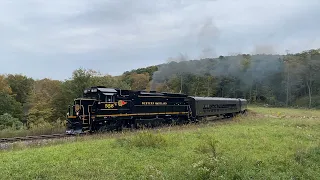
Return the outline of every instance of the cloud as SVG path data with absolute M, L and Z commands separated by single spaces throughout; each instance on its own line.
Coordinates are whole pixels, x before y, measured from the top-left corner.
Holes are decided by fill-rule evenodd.
M 129 58 L 133 62 L 127 64 L 127 69 L 146 64 L 156 64 L 160 62 L 165 62 L 168 57 L 176 57 L 179 53 L 186 54 L 191 58 L 225 55 L 235 52 L 249 53 L 260 52 L 285 53 L 286 48 L 292 51 L 299 51 L 320 46 L 319 34 L 320 26 L 316 21 L 320 14 L 320 1 L 316 0 L 286 0 L 280 1 L 274 0 L 266 1 L 244 0 L 156 0 L 152 1 L 138 0 L 133 1 L 129 0 L 57 0 L 53 1 L 35 0 L 2 0 L 0 4 L 0 53 L 17 61 L 29 57 L 49 61 L 53 56 L 62 59 L 67 59 L 71 54 L 73 58 L 86 57 L 102 62 L 108 59 L 122 58 L 119 62 Z M 105 71 L 114 71 L 114 67 Z
M 22 3 L 15 1 L 6 1 L 2 2 L 1 7 L 6 10 L 2 12 L 2 17 L 0 21 L 10 27 L 8 29 L 16 31 L 15 35 L 6 42 L 14 48 L 19 48 L 26 51 L 33 51 L 37 53 L 44 52 L 71 52 L 76 53 L 97 51 L 98 50 L 126 47 L 134 45 L 144 47 L 150 46 L 157 47 L 169 42 L 185 38 L 196 34 L 195 29 L 203 28 L 198 42 L 203 49 L 215 49 L 209 47 L 210 41 L 216 37 L 215 31 L 221 30 L 225 34 L 239 34 L 251 32 L 255 34 L 254 30 L 258 30 L 263 33 L 260 28 L 264 26 L 277 26 L 277 22 L 281 22 L 281 19 L 289 20 L 299 11 L 306 12 L 311 4 L 316 4 L 315 1 L 309 1 L 309 3 L 286 1 L 282 3 L 276 3 L 272 1 L 262 3 L 257 1 L 247 0 L 239 1 L 205 1 L 179 0 L 173 1 L 165 0 L 147 1 L 139 0 L 135 1 L 127 0 L 120 1 L 112 0 L 77 0 L 65 1 L 61 0 L 55 1 L 27 0 Z

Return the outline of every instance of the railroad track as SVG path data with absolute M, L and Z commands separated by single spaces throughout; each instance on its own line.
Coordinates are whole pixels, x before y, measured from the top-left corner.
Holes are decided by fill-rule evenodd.
M 86 133 L 82 134 L 78 134 L 76 135 L 63 133 L 61 134 L 56 134 L 44 135 L 32 136 L 16 137 L 4 138 L 0 138 L 0 144 L 3 143 L 10 143 L 22 141 L 40 140 L 47 139 L 56 139 L 60 138 L 69 137 L 80 136 L 87 135 Z M 212 117 L 208 119 L 208 121 L 212 121 L 218 123 L 216 122 L 221 122 L 229 119 L 229 120 L 233 118 L 222 118 Z M 150 128 L 153 129 L 164 128 L 162 127 L 164 126 L 160 126 L 158 127 Z
M 53 139 L 58 138 L 69 137 L 72 135 L 64 134 L 51 134 L 49 135 L 30 136 L 18 137 L 4 138 L 0 138 L 0 143 L 9 143 L 21 141 L 37 140 L 46 139 Z

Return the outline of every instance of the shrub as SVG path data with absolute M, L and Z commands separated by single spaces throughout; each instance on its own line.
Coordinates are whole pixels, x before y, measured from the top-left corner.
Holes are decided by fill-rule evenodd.
M 11 114 L 5 113 L 2 115 L 0 115 L 0 130 L 3 130 L 9 128 L 15 130 L 21 129 L 23 125 L 21 121 L 20 122 L 18 118 L 14 118 Z
M 307 96 L 305 97 L 303 97 L 296 100 L 295 104 L 299 107 L 308 107 L 309 105 L 309 97 Z M 312 102 L 311 104 L 312 108 L 320 109 L 320 96 L 313 96 L 312 98 Z
M 21 124 L 21 126 L 17 129 L 16 127 L 18 126 L 11 126 L 13 127 L 8 126 L 5 128 L 0 130 L 0 138 L 5 138 L 21 136 L 26 136 L 39 135 L 50 134 L 61 133 L 65 132 L 65 126 L 63 122 L 59 119 L 55 122 L 51 123 L 47 122 L 40 118 L 37 124 L 30 124 L 29 127 L 22 126 L 22 123 L 19 121 Z M 1 123 L 1 118 L 0 121 Z

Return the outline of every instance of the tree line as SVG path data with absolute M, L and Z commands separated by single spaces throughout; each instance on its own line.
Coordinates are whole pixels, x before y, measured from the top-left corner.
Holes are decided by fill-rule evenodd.
M 105 75 L 90 69 L 76 69 L 68 80 L 60 81 L 46 78 L 37 80 L 21 74 L 16 74 L 0 75 L 0 130 L 10 127 L 16 128 L 38 126 L 47 123 L 55 123 L 64 121 L 69 103 L 72 104 L 74 98 L 81 97 L 84 89 L 88 87 L 98 85 L 115 88 L 137 90 L 144 90 L 148 91 L 153 90 L 165 92 L 185 93 L 192 96 L 213 96 L 222 97 L 245 98 L 251 103 L 260 103 L 267 104 L 271 106 L 296 106 L 310 108 L 320 108 L 320 49 L 315 49 L 299 53 L 282 55 L 271 55 L 261 54 L 257 55 L 241 54 L 234 56 L 221 56 L 217 58 L 208 58 L 199 60 L 173 59 L 168 63 L 160 65 L 137 69 L 125 72 L 120 76 Z

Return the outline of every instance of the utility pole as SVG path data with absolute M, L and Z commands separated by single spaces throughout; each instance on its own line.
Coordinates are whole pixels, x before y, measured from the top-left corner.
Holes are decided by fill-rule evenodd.
M 210 93 L 210 76 L 208 76 L 208 80 L 207 87 L 208 88 L 207 91 L 207 97 L 209 97 Z
M 182 72 L 180 75 L 180 93 L 182 93 Z
M 285 61 L 287 68 L 287 81 L 286 86 L 287 84 L 286 89 L 286 107 L 288 107 L 289 101 L 289 89 L 290 83 L 289 85 L 290 79 L 290 69 L 288 56 L 289 54 L 289 50 L 286 50 L 286 53 L 287 57 L 285 57 L 284 61 Z

